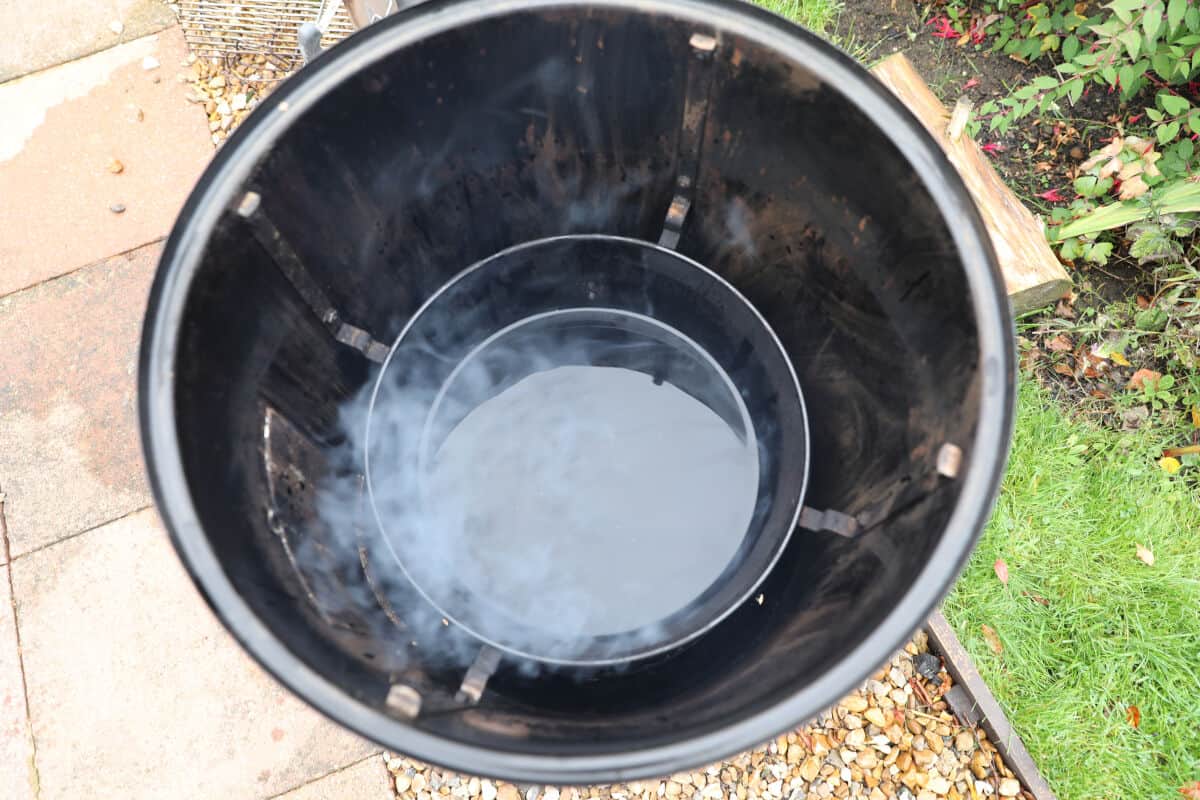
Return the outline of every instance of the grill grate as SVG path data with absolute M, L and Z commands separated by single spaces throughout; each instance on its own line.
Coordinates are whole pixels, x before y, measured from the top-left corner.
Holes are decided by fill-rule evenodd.
M 353 32 L 355 28 L 344 5 L 337 0 L 181 0 L 178 4 L 181 26 L 190 49 L 199 56 L 222 56 L 244 54 L 260 54 L 291 59 L 298 55 L 297 29 L 305 22 L 317 22 L 324 32 L 321 45 L 328 47 Z

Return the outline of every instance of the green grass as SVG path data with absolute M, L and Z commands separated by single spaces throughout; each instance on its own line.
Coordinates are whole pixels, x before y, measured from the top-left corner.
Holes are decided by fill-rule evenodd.
M 755 0 L 756 4 L 772 12 L 799 24 L 822 36 L 828 36 L 832 27 L 837 20 L 840 10 L 840 4 L 835 0 Z
M 1179 797 L 1178 786 L 1200 780 L 1200 492 L 1181 475 L 1169 477 L 1154 463 L 1162 434 L 1155 429 L 1120 434 L 1070 420 L 1044 392 L 1028 384 L 1022 388 L 1013 451 L 995 514 L 975 555 L 945 605 L 945 612 L 1053 789 L 1062 800 L 1136 800 Z M 1004 646 L 1001 656 L 991 652 L 980 631 L 983 623 L 995 628 Z M 997 557 L 1006 560 L 1011 578 L 1006 588 L 992 570 Z M 1154 551 L 1153 567 L 1135 558 L 1139 542 Z M 1125 718 L 1130 704 L 1139 707 L 1142 721 L 1136 730 Z M 1022 592 L 1046 598 L 1048 607 L 1037 603 Z

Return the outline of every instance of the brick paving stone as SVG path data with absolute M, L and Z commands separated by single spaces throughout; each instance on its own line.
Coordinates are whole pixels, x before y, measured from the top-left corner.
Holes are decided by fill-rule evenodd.
M 136 357 L 147 292 L 161 247 L 155 244 L 118 256 L 25 291 L 0 298 L 0 464 L 0 482 L 6 494 L 5 513 L 12 558 L 151 504 L 142 464 L 136 420 Z
M 7 26 L 0 44 L 0 82 L 66 62 L 162 29 L 174 24 L 174 15 L 161 0 L 39 0 L 35 3 L 21 5 L 14 0 L 0 6 L 6 8 Z M 109 26 L 114 22 L 121 23 L 119 33 Z
M 83 797 L 135 799 L 242 798 L 274 796 L 368 757 L 378 749 L 326 720 L 284 689 L 255 665 L 211 614 L 181 566 L 154 511 L 148 509 L 15 560 L 11 564 L 24 655 L 41 800 L 76 800 Z
M 0 86 L 0 105 L 5 118 L 0 127 L 0 252 L 0 295 L 7 294 L 163 237 L 213 151 L 204 108 L 185 99 L 191 88 L 175 78 L 187 53 L 180 29 L 174 28 Z M 161 65 L 147 72 L 141 61 L 152 55 Z M 114 159 L 123 167 L 118 174 L 109 170 Z M 109 209 L 124 206 L 122 214 Z
M 23 681 L 18 653 L 17 636 L 9 585 L 9 566 L 0 566 L 0 796 L 8 800 L 34 800 L 33 759 L 32 743 L 27 720 Z
M 276 800 L 393 800 L 394 795 L 390 783 L 391 779 L 383 762 L 382 756 L 376 756 L 319 779 L 282 795 Z

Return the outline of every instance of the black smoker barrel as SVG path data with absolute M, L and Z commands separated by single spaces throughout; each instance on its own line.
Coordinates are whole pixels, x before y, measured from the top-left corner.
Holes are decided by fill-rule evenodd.
M 985 231 L 963 185 L 932 139 L 887 91 L 843 53 L 778 18 L 736 0 L 434 0 L 376 23 L 320 57 L 268 97 L 216 155 L 182 212 L 163 253 L 147 312 L 140 366 L 140 413 L 152 488 L 178 551 L 212 607 L 248 651 L 293 691 L 334 719 L 392 749 L 463 771 L 555 785 L 661 775 L 729 756 L 817 715 L 888 658 L 949 588 L 985 521 L 1004 465 L 1012 417 L 1014 361 L 1008 305 Z

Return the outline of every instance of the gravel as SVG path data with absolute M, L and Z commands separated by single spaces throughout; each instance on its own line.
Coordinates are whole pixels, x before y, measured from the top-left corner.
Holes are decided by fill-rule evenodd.
M 188 98 L 191 102 L 202 105 L 207 115 L 212 143 L 218 147 L 256 105 L 285 77 L 294 69 L 295 65 L 284 60 L 260 55 L 246 54 L 241 56 L 211 57 L 201 58 L 191 54 L 182 65 L 183 71 L 178 74 L 179 81 L 191 84 Z
M 768 744 L 718 764 L 660 779 L 593 787 L 520 786 L 459 775 L 392 754 L 385 759 L 398 797 L 404 800 L 578 800 L 609 797 L 613 800 L 824 800 L 831 797 L 841 800 L 978 800 L 1002 798 L 1034 799 L 1013 776 L 981 728 L 959 726 L 941 697 L 953 683 L 940 664 L 933 680 L 922 677 L 914 667 L 913 657 L 928 651 L 925 633 L 921 633 L 863 686 L 808 726 L 780 736 Z

